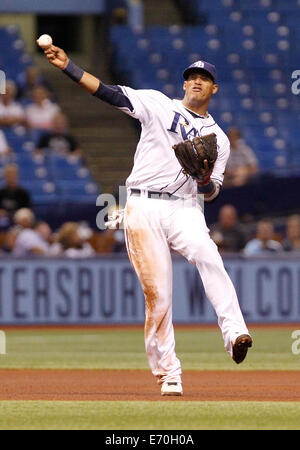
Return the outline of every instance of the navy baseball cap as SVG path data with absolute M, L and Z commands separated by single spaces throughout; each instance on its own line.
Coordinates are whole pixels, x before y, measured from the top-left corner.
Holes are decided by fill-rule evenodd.
M 197 71 L 204 71 L 209 73 L 215 83 L 216 81 L 217 75 L 215 66 L 205 61 L 199 60 L 192 64 L 184 70 L 183 75 L 183 79 L 187 80 L 189 75 L 194 72 Z

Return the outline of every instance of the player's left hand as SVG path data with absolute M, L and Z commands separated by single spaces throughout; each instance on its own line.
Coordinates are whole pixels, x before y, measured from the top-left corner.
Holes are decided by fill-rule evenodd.
M 199 186 L 203 186 L 209 183 L 211 174 L 212 174 L 213 168 L 210 169 L 209 166 L 208 160 L 205 159 L 203 162 L 203 168 L 196 179 L 196 181 Z
M 216 135 L 212 132 L 211 134 L 199 137 L 195 137 L 192 141 L 188 140 L 173 146 L 174 151 L 177 158 L 182 167 L 185 174 L 189 175 L 196 180 L 199 185 L 203 185 L 208 184 L 214 167 L 214 164 L 218 156 Z

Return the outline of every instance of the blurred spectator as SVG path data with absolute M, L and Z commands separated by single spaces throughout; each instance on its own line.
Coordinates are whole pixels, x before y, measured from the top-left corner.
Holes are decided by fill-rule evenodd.
M 32 92 L 34 88 L 39 86 L 43 86 L 47 88 L 47 85 L 44 79 L 43 79 L 37 66 L 29 66 L 26 71 L 25 74 L 25 81 L 23 77 L 23 79 L 22 86 L 19 91 L 19 96 L 24 99 L 31 99 L 32 97 Z
M 72 258 L 82 258 L 94 256 L 95 252 L 87 240 L 91 237 L 91 230 L 85 226 L 83 226 L 75 222 L 68 222 L 63 224 L 58 233 L 56 243 L 52 246 L 51 251 L 51 256 L 56 256 L 61 255 Z
M 12 253 L 15 246 L 15 243 L 18 235 L 20 231 L 20 228 L 17 226 L 15 226 L 8 229 L 5 235 L 4 241 L 2 245 L 2 252 L 8 253 Z
M 46 133 L 42 135 L 38 143 L 36 153 L 39 154 L 44 149 L 50 149 L 59 153 L 63 155 L 70 153 L 79 157 L 81 156 L 81 152 L 79 148 L 76 139 L 69 133 L 68 128 L 68 120 L 64 113 L 57 112 L 53 118 L 52 123 L 52 131 Z
M 127 24 L 127 10 L 124 8 L 116 8 L 112 11 L 111 18 L 111 25 L 122 25 Z
M 127 7 L 126 0 L 109 0 L 111 1 L 107 2 L 107 6 L 106 13 L 107 11 L 108 20 L 110 23 L 110 25 L 122 25 L 127 23 Z
M 280 251 L 283 250 L 282 246 L 279 242 L 274 240 L 274 227 L 271 221 L 267 220 L 260 220 L 257 225 L 257 230 L 256 237 L 248 242 L 244 250 L 244 254 L 248 256 Z
M 112 253 L 114 248 L 115 240 L 114 236 L 115 230 L 111 230 L 109 229 L 105 231 L 100 233 L 94 234 L 93 239 L 93 248 L 95 248 L 96 252 L 100 254 L 105 253 Z
M 300 216 L 298 215 L 293 215 L 288 218 L 286 225 L 286 238 L 282 241 L 283 249 L 286 251 L 300 251 Z
M 112 230 L 114 229 L 108 229 L 100 234 L 100 239 L 97 244 L 97 253 L 126 253 L 126 244 L 124 232 L 122 229 Z
M 11 225 L 11 219 L 6 211 L 2 209 L 0 209 L 0 232 L 8 230 L 8 229 Z
M 35 221 L 35 217 L 33 212 L 31 209 L 27 208 L 20 208 L 14 215 L 13 220 L 16 227 L 20 230 L 30 228 L 34 227 L 33 226 Z
M 201 13 L 197 3 L 200 3 L 196 1 L 179 0 L 173 0 L 181 11 L 185 23 L 195 25 L 202 25 L 207 23 L 208 17 L 206 12 Z
M 121 229 L 117 230 L 115 230 L 114 235 L 114 239 L 113 252 L 115 253 L 119 253 L 126 252 L 126 244 L 124 231 Z
M 54 117 L 60 109 L 58 105 L 52 102 L 49 97 L 50 97 L 49 91 L 43 86 L 36 86 L 32 91 L 32 97 L 33 103 L 27 106 L 25 110 L 28 124 L 31 128 L 42 130 L 52 130 L 53 126 L 53 119 Z
M 51 230 L 49 226 L 46 222 L 39 222 L 35 224 L 35 218 L 33 213 L 30 209 L 22 208 L 15 213 L 15 222 L 23 225 L 16 238 L 14 248 L 12 252 L 14 256 L 19 257 L 31 255 L 47 255 L 49 251 L 49 242 L 51 234 Z
M 8 156 L 11 152 L 11 148 L 10 148 L 6 138 L 5 135 L 1 129 L 0 131 L 0 160 L 4 157 Z
M 224 183 L 224 187 L 241 186 L 247 183 L 258 171 L 258 161 L 252 149 L 246 145 L 239 130 L 236 128 L 230 128 L 227 133 L 229 138 L 231 151 L 228 160 L 225 172 Z
M 17 238 L 20 232 L 24 229 L 28 228 L 32 226 L 34 221 L 34 216 L 31 210 L 26 208 L 20 208 L 14 215 L 13 219 L 14 225 L 9 228 L 6 233 L 4 241 L 2 247 L 2 251 L 6 253 L 12 253 L 14 249 Z
M 26 125 L 26 119 L 24 110 L 20 103 L 15 100 L 17 92 L 16 84 L 13 81 L 9 80 L 6 83 L 6 93 L 0 96 L 0 127 L 7 127 L 21 125 Z
M 218 246 L 220 251 L 237 252 L 243 249 L 246 243 L 246 236 L 242 230 L 239 222 L 236 208 L 232 205 L 225 205 L 220 209 L 219 216 L 219 220 L 216 226 L 212 227 L 211 236 L 214 241 Z
M 19 172 L 17 164 L 7 164 L 4 169 L 4 175 L 5 183 L 4 187 L 0 191 L 0 210 L 6 211 L 10 217 L 20 208 L 29 208 L 31 205 L 31 199 L 28 191 L 23 188 L 19 186 Z

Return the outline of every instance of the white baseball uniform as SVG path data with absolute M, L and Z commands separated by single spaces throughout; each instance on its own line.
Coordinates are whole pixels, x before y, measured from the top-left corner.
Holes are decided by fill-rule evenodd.
M 187 109 L 180 100 L 170 99 L 160 92 L 153 90 L 136 90 L 123 86 L 111 86 L 128 100 L 127 104 L 118 107 L 141 122 L 142 130 L 134 159 L 134 167 L 127 181 L 128 196 L 125 211 L 125 227 L 127 246 L 129 257 L 143 288 L 146 306 L 145 339 L 146 352 L 150 366 L 159 383 L 167 381 L 181 381 L 181 365 L 175 353 L 175 343 L 172 319 L 172 264 L 170 250 L 178 252 L 197 267 L 203 283 L 207 297 L 214 307 L 223 336 L 226 350 L 232 354 L 232 344 L 238 335 L 248 333 L 238 302 L 234 287 L 225 269 L 215 243 L 211 240 L 201 205 L 197 200 L 197 184 L 192 178 L 184 175 L 171 146 L 184 140 L 203 135 L 215 133 L 217 137 L 218 155 L 211 178 L 221 186 L 230 148 L 228 138 L 210 115 L 203 117 Z M 149 191 L 165 192 L 174 195 L 170 198 L 149 198 Z

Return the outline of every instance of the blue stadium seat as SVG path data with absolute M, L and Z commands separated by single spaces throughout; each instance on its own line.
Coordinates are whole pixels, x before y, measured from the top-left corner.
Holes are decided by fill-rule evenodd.
M 207 15 L 209 20 L 209 23 L 211 23 L 217 26 L 224 26 L 225 23 L 230 24 L 242 23 L 245 18 L 241 11 L 233 11 L 231 12 L 227 11 L 223 11 L 219 9 L 220 10 L 214 10 L 209 11 Z
M 283 15 L 278 12 L 279 11 L 273 10 L 264 14 L 263 15 L 261 11 L 253 10 L 254 11 L 249 11 L 247 12 L 247 16 L 249 23 L 254 24 L 258 27 L 270 25 L 278 26 L 282 24 L 283 22 Z
M 199 12 L 205 10 L 208 15 L 208 23 L 205 27 L 191 26 L 179 30 L 175 36 L 179 37 L 179 48 L 173 48 L 168 29 L 161 27 L 148 27 L 144 33 L 149 40 L 148 49 L 156 48 L 162 58 L 151 60 L 151 51 L 147 49 L 149 57 L 142 64 L 138 57 L 132 59 L 128 75 L 136 87 L 159 89 L 171 96 L 182 96 L 183 92 L 178 77 L 184 67 L 198 59 L 206 59 L 214 63 L 217 67 L 220 87 L 218 95 L 211 100 L 210 111 L 221 126 L 238 125 L 244 134 L 247 142 L 252 145 L 258 156 L 262 167 L 267 169 L 287 167 L 287 147 L 293 148 L 293 156 L 300 153 L 300 143 L 298 120 L 291 120 L 292 115 L 300 115 L 300 105 L 299 98 L 290 92 L 291 74 L 294 69 L 294 62 L 300 52 L 300 30 L 297 24 L 298 16 L 296 11 L 294 19 L 291 19 L 293 13 L 290 9 L 278 8 L 278 1 L 259 0 L 234 2 L 225 0 L 216 2 L 212 1 L 199 2 Z M 129 49 L 128 45 L 125 40 L 116 44 L 122 48 L 122 55 L 128 55 Z M 155 70 L 165 70 L 168 75 L 164 80 L 154 74 Z M 239 14 L 239 4 L 243 11 Z M 180 39 L 184 41 L 181 48 Z M 215 11 L 217 3 L 219 10 Z M 182 66 L 179 71 L 179 61 Z M 287 20 L 292 22 L 285 24 Z
M 227 2 L 228 6 L 227 8 L 226 7 L 226 2 L 223 2 L 219 0 L 200 0 L 200 2 L 194 2 L 197 3 L 197 8 L 199 12 L 204 12 L 219 11 L 220 9 L 231 9 L 234 8 L 234 1 L 230 2 Z
M 64 201 L 69 202 L 79 203 L 83 202 L 96 204 L 96 199 L 100 193 L 98 187 L 95 183 L 83 180 L 74 180 L 72 181 L 68 180 L 66 181 L 57 181 L 56 183 L 57 189 L 61 197 Z
M 1 129 L 3 130 L 9 144 L 13 149 L 16 152 L 22 151 L 22 149 L 25 143 L 30 140 L 30 136 L 27 133 L 26 129 L 22 127 L 6 127 Z
M 79 168 L 80 166 L 80 161 L 77 159 L 73 159 L 72 157 L 68 158 L 58 155 L 52 154 L 48 156 L 48 164 L 55 168 L 58 168 L 67 169 L 70 167 L 75 167 Z
M 20 185 L 25 188 L 29 191 L 34 203 L 42 203 L 46 204 L 50 203 L 53 204 L 58 203 L 59 199 L 55 184 L 53 182 L 49 181 L 33 179 L 29 180 L 26 177 L 25 179 L 21 178 L 20 181 Z
M 239 2 L 239 6 L 242 11 L 247 11 L 245 12 L 252 11 L 259 11 L 262 13 L 268 12 L 273 10 L 277 10 L 277 5 L 276 0 L 243 0 Z
M 45 180 L 49 179 L 49 173 L 46 167 L 41 166 L 37 167 L 34 165 L 26 164 L 28 165 L 23 164 L 19 166 L 19 171 L 21 179 L 26 180 Z
M 70 167 L 66 168 L 57 168 L 51 172 L 52 176 L 54 180 L 79 180 L 92 181 L 91 175 L 88 169 L 83 167 Z
M 300 4 L 298 0 L 292 0 L 284 1 L 281 0 L 277 1 L 276 8 L 279 12 L 286 13 L 292 13 L 292 14 L 296 13 L 300 11 Z

